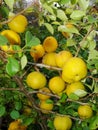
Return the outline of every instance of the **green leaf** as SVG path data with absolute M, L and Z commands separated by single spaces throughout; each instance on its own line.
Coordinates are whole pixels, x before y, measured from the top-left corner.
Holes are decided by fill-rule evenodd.
M 48 119 L 47 121 L 47 125 L 50 129 L 51 127 L 51 130 L 54 130 L 54 125 L 52 120 L 50 119 Z
M 48 99 L 47 98 L 46 103 L 51 104 L 54 102 L 50 99 Z
M 13 10 L 14 0 L 4 0 L 8 7 L 12 10 Z
M 54 34 L 54 29 L 51 24 L 47 23 L 44 23 L 44 24 L 48 31 L 52 34 Z
M 98 71 L 98 62 L 96 64 L 95 62 L 95 67 Z
M 94 91 L 92 92 L 97 93 L 98 93 L 98 84 L 96 82 L 94 86 Z
M 22 108 L 22 104 L 19 100 L 19 102 L 15 102 L 15 108 L 16 110 L 20 110 Z
M 87 18 L 89 23 L 93 23 L 97 22 L 97 20 L 94 16 L 90 15 L 88 15 Z
M 71 19 L 76 20 L 81 20 L 82 17 L 85 16 L 85 11 L 79 10 L 74 10 L 70 16 Z
M 59 25 L 61 24 L 57 21 L 53 21 L 55 22 L 53 22 L 51 23 L 55 25 Z
M 67 97 L 68 96 L 64 93 L 63 93 L 59 101 L 60 102 L 62 103 L 66 101 Z
M 21 59 L 21 68 L 24 69 L 27 64 L 27 59 L 26 55 L 23 55 Z
M 68 19 L 67 16 L 66 16 L 64 11 L 60 9 L 58 9 L 57 12 L 57 16 L 60 20 L 65 21 Z
M 14 110 L 10 113 L 11 118 L 14 119 L 18 119 L 20 115 L 18 111 Z
M 70 99 L 75 100 L 79 100 L 79 98 L 76 94 L 72 93 L 69 95 L 69 97 Z
M 98 51 L 96 50 L 92 50 L 90 51 L 89 52 L 88 61 L 89 63 L 89 60 L 94 59 L 98 59 Z
M 18 62 L 15 58 L 11 57 L 8 58 L 8 63 L 6 65 L 6 69 L 7 73 L 11 76 L 13 76 L 20 70 L 20 66 Z
M 73 40 L 75 39 L 70 38 L 72 39 L 67 39 L 66 43 L 67 47 L 70 46 L 74 46 L 78 43 L 75 41 Z
M 33 36 L 30 31 L 27 31 L 25 35 L 25 40 L 27 46 L 28 44 L 31 40 Z
M 61 0 L 60 3 L 61 4 L 65 4 L 71 1 L 69 0 Z
M 72 26 L 74 27 L 69 28 L 64 25 L 60 25 L 59 27 L 58 25 L 58 31 L 71 33 L 79 34 L 79 32 L 76 27 Z
M 90 121 L 90 127 L 89 125 L 90 130 L 94 130 L 98 128 L 98 116 L 95 116 L 91 118 Z
M 89 4 L 90 1 L 88 0 L 79 0 L 78 2 L 80 7 L 82 8 L 80 9 L 86 10 L 88 8 Z
M 23 121 L 23 124 L 27 126 L 34 122 L 35 120 L 35 119 L 31 117 L 27 117 L 29 118 L 25 118 Z
M 96 46 L 96 42 L 93 40 L 91 40 L 90 42 L 89 40 L 88 47 L 90 51 L 94 50 Z
M 83 97 L 87 95 L 87 92 L 83 90 L 79 89 L 74 92 L 78 97 Z
M 26 48 L 27 47 L 31 47 L 37 45 L 41 43 L 39 38 L 36 37 L 32 35 L 30 31 L 27 31 L 25 35 Z
M 6 111 L 4 106 L 0 106 L 0 117 L 1 117 L 5 114 L 5 110 Z
M 75 4 L 80 0 L 71 0 L 71 4 Z
M 57 20 L 56 19 L 56 16 L 52 15 L 48 15 L 48 18 L 53 21 Z
M 22 50 L 20 46 L 18 45 L 13 45 L 12 48 L 15 52 L 15 56 L 16 55 L 19 57 L 23 56 L 22 55 Z
M 43 3 L 43 6 L 47 11 L 53 15 L 55 15 L 53 9 L 50 7 L 52 6 L 50 6 L 45 3 L 44 5 Z
M 35 46 L 41 43 L 40 39 L 35 36 L 34 35 L 29 43 L 29 47 Z
M 9 12 L 8 6 L 7 8 L 6 5 L 2 5 L 1 7 L 0 5 L 0 12 L 4 18 L 8 18 Z
M 9 42 L 7 38 L 5 36 L 1 35 L 0 36 L 0 46 L 5 45 Z

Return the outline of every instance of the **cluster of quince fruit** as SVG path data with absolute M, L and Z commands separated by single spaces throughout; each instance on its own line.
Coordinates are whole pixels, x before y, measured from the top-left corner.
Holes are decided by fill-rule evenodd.
M 9 21 L 7 25 L 8 25 L 8 29 L 5 29 L 0 32 L 0 36 L 1 35 L 7 38 L 8 42 L 6 45 L 4 45 L 0 46 L 0 48 L 4 51 L 9 54 L 11 54 L 15 53 L 14 48 L 13 50 L 13 45 L 17 45 L 20 46 L 21 45 L 21 41 L 20 34 L 21 33 L 25 32 L 25 30 L 28 24 L 28 20 L 27 19 L 24 15 L 20 14 L 18 15 L 16 15 L 9 18 Z
M 86 63 L 82 58 L 73 56 L 73 54 L 68 50 L 62 50 L 58 52 L 56 52 L 57 48 L 59 47 L 59 43 L 57 42 L 56 38 L 52 36 L 49 36 L 45 38 L 42 44 L 34 46 L 31 49 L 30 54 L 33 58 L 36 63 L 36 65 L 39 61 L 39 59 L 41 59 L 40 62 L 45 65 L 46 65 L 47 70 L 48 69 L 52 69 L 52 67 L 57 67 L 61 69 L 60 74 L 51 78 L 47 80 L 46 76 L 42 72 L 36 71 L 34 71 L 28 74 L 26 80 L 27 85 L 33 89 L 37 89 L 38 90 L 37 97 L 39 98 L 40 102 L 39 106 L 42 110 L 43 113 L 49 113 L 49 111 L 53 110 L 54 106 L 53 102 L 49 103 L 48 100 L 49 99 L 50 99 L 52 95 L 51 94 L 61 95 L 62 93 L 66 93 L 66 94 L 70 99 L 70 95 L 73 93 L 80 97 L 78 98 L 85 96 L 84 91 L 86 92 L 86 90 L 85 85 L 80 81 L 83 79 L 87 76 L 87 67 Z M 54 125 L 56 130 L 61 129 L 70 129 L 72 125 L 72 121 L 70 117 L 68 116 L 63 116 L 59 115 L 54 118 Z M 89 104 L 85 104 L 87 105 L 80 105 L 77 111 L 78 111 L 79 117 L 83 119 L 90 118 L 93 114 L 93 113 L 92 109 Z M 47 68 L 47 65 L 51 67 L 49 68 Z M 83 91 L 83 94 L 79 94 L 82 93 Z

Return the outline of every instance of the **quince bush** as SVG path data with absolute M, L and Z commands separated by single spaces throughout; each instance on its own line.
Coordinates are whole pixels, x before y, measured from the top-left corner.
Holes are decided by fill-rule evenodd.
M 1 15 L 0 24 L 0 78 L 0 129 L 4 129 L 15 130 L 15 125 L 12 129 L 10 125 L 14 122 L 21 122 L 18 129 L 27 130 L 42 130 L 47 130 L 45 129 L 53 130 L 57 129 L 63 130 L 67 129 L 72 130 L 97 130 L 98 128 L 98 52 L 97 41 L 98 34 L 97 30 L 98 26 L 98 13 L 96 5 L 98 5 L 98 1 L 93 2 L 84 0 L 62 0 L 57 2 L 48 0 L 47 1 L 41 0 L 30 4 L 28 8 L 25 8 L 19 12 L 17 6 L 16 9 L 18 11 L 14 11 L 16 2 L 20 2 L 17 0 L 10 3 L 7 1 L 1 2 L 0 11 Z M 13 20 L 22 30 L 20 32 L 16 26 L 17 31 L 13 30 L 10 26 L 11 23 L 12 28 Z M 22 21 L 26 25 L 21 24 L 21 18 L 15 21 L 19 14 L 26 20 Z M 59 77 L 60 80 L 55 80 L 54 83 L 50 83 L 52 79 L 55 79 L 55 77 Z M 85 107 L 89 105 L 90 111 L 86 108 L 84 113 L 81 113 Z M 66 55 L 66 53 L 62 53 L 62 55 L 59 55 L 62 52 L 68 52 L 71 56 Z M 25 7 L 22 0 L 19 4 Z M 64 119 L 63 126 L 59 122 Z M 7 34 L 2 35 L 2 32 L 6 32 L 7 30 Z M 16 45 L 17 35 L 19 40 Z M 75 63 L 72 59 L 78 59 Z M 32 22 L 31 16 L 35 18 Z M 34 75 L 29 78 L 30 73 Z M 60 66 L 56 63 L 63 63 Z M 7 50 L 3 49 L 6 45 Z M 66 59 L 68 60 L 66 62 L 62 61 Z M 13 35 L 9 32 L 13 31 Z M 74 75 L 77 77 L 75 81 Z M 36 74 L 41 74 L 37 77 Z M 12 40 L 16 42 L 11 43 Z M 38 86 L 37 89 L 34 84 Z M 60 58 L 57 58 L 58 54 Z M 67 71 L 67 74 L 64 73 Z

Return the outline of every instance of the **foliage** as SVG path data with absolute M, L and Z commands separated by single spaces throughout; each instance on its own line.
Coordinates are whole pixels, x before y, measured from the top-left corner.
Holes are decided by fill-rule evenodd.
M 8 25 L 9 19 L 9 15 L 13 13 L 17 14 L 17 12 L 26 16 L 28 20 L 28 25 L 23 33 L 19 33 L 21 40 L 21 45 L 13 45 L 14 54 L 7 53 L 0 48 L 0 121 L 1 129 L 7 129 L 11 121 L 19 119 L 23 121 L 22 123 L 26 125 L 28 130 L 32 130 L 34 129 L 38 130 L 40 129 L 44 130 L 48 129 L 50 130 L 54 130 L 53 120 L 56 114 L 67 115 L 72 119 L 73 124 L 71 130 L 97 130 L 98 128 L 98 76 L 98 19 L 98 0 L 93 1 L 87 0 L 40 0 L 40 4 L 37 0 L 26 7 L 25 6 L 22 0 L 19 4 L 24 6 L 20 11 L 16 3 L 19 2 L 18 0 L 10 2 L 9 0 L 5 0 L 2 2 L 2 6 L 0 6 L 0 32 L 9 29 Z M 74 93 L 69 96 L 69 99 L 65 93 L 60 95 L 50 94 L 51 98 L 46 101 L 49 103 L 54 103 L 53 110 L 46 114 L 42 113 L 40 108 L 38 104 L 40 101 L 36 95 L 40 90 L 34 90 L 28 87 L 26 83 L 26 78 L 29 73 L 35 70 L 43 73 L 47 77 L 47 82 L 53 77 L 59 75 L 62 70 L 57 67 L 53 67 L 46 65 L 42 64 L 41 57 L 36 63 L 30 55 L 30 51 L 31 47 L 40 44 L 42 44 L 44 40 L 47 36 L 52 36 L 56 38 L 59 44 L 59 45 L 55 52 L 57 53 L 63 50 L 68 50 L 74 55 L 72 56 L 77 56 L 81 58 L 85 61 L 87 65 L 88 73 L 84 80 L 80 80 L 85 85 L 86 91 L 80 91 L 80 94 L 85 96 L 81 97 L 79 94 L 77 95 Z M 77 110 L 79 105 L 89 104 L 92 108 L 93 112 L 93 116 L 89 119 L 82 120 L 79 116 Z M 10 44 L 5 36 L 0 35 L 0 46 L 4 45 L 8 45 Z M 30 108 L 32 113 L 24 113 L 24 108 Z M 62 35 L 62 31 L 63 32 L 67 33 L 68 37 Z M 31 8 L 32 6 L 32 10 L 26 11 Z

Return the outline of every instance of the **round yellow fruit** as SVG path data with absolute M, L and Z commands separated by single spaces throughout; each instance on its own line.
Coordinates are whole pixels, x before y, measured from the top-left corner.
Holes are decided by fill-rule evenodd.
M 12 121 L 9 125 L 8 130 L 26 130 L 28 128 L 26 126 L 22 125 L 20 120 L 15 120 L 17 121 Z
M 66 63 L 67 64 L 64 64 L 62 71 L 62 77 L 65 82 L 70 83 L 78 81 L 84 78 L 85 78 L 85 77 L 87 74 L 87 66 L 85 62 L 80 58 L 78 57 L 73 57 L 69 59 Z
M 0 34 L 4 36 L 8 39 L 9 43 L 13 45 L 20 45 L 21 44 L 21 40 L 19 34 L 18 34 L 15 32 L 11 30 L 5 30 L 0 33 Z
M 45 87 L 47 81 L 46 80 L 45 74 L 44 76 L 41 72 L 33 71 L 35 72 L 32 72 L 27 75 L 26 82 L 28 86 L 34 89 L 39 89 Z
M 9 125 L 8 130 L 18 130 L 19 126 L 20 123 L 16 120 L 16 121 L 11 122 Z
M 72 126 L 72 120 L 67 116 L 56 116 L 54 119 L 53 123 L 56 130 L 70 130 Z
M 50 98 L 50 96 L 46 94 L 51 94 L 50 93 L 52 92 L 46 87 L 43 88 L 38 90 L 41 92 L 45 93 L 45 94 L 39 93 L 37 93 L 37 97 L 41 100 L 46 100 Z
M 59 76 L 56 76 L 52 78 L 49 80 L 49 88 L 53 93 L 58 94 L 62 92 L 65 88 L 65 83 L 63 79 Z
M 32 109 L 29 107 L 25 107 L 23 111 L 24 114 L 26 115 L 30 115 L 32 113 Z
M 57 54 L 56 55 L 56 63 L 58 67 L 62 68 L 65 63 L 71 58 L 73 57 L 72 53 L 69 51 L 61 51 Z
M 88 105 L 80 105 L 78 108 L 78 112 L 79 116 L 81 119 L 85 119 L 89 118 L 93 116 L 93 112 L 92 108 Z
M 58 45 L 58 43 L 56 39 L 52 36 L 47 36 L 49 37 L 46 37 L 43 43 L 43 46 L 46 52 L 53 52 L 57 49 Z
M 67 32 L 62 32 L 62 35 L 66 38 L 70 38 L 72 34 L 73 33 Z M 72 23 L 66 23 L 65 26 L 67 29 L 71 29 L 75 27 L 74 26 Z
M 43 56 L 42 61 L 42 63 L 50 66 L 56 66 L 56 62 L 55 59 L 56 53 L 54 52 L 49 52 L 51 53 L 47 53 Z
M 12 53 L 10 54 L 14 53 L 14 51 L 12 45 L 2 45 L 4 46 L 0 46 L 3 51 L 8 53 Z
M 43 57 L 44 53 L 45 55 L 45 51 L 42 45 L 40 43 L 39 45 L 33 46 L 30 51 L 30 55 L 33 57 L 34 61 L 36 61 L 40 58 Z
M 43 110 L 41 110 L 42 112 L 48 114 L 46 113 L 50 113 L 48 112 L 52 110 L 54 105 L 52 104 L 54 103 L 47 103 L 47 101 L 42 101 L 41 100 L 40 105 L 39 107 Z
M 23 33 L 25 30 L 28 23 L 27 18 L 23 15 L 19 15 L 15 17 L 8 23 L 9 28 L 14 31 L 18 33 Z
M 85 90 L 85 88 L 83 84 L 79 81 L 77 82 L 75 82 L 68 85 L 67 86 L 65 90 L 65 91 L 68 96 L 72 93 L 75 93 L 75 91 L 80 90 Z

